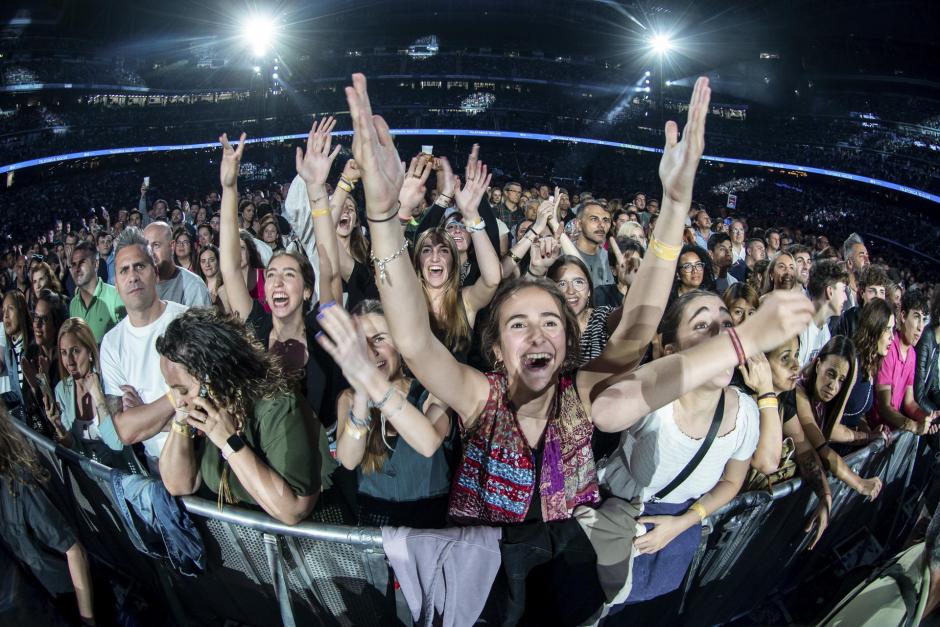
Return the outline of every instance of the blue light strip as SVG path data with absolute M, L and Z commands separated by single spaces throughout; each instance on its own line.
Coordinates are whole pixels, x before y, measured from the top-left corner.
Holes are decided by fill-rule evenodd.
M 523 132 L 452 129 L 392 129 L 392 134 L 400 136 L 455 136 L 559 142 L 594 145 L 661 154 L 663 149 L 652 147 L 597 139 Z M 703 159 L 709 161 L 797 171 L 844 179 L 884 188 L 918 197 L 940 204 L 940 196 L 907 186 L 872 177 L 803 165 L 705 155 Z M 217 142 L 150 146 L 103 149 L 49 156 L 0 166 L 0 174 L 21 169 L 71 160 L 125 154 L 205 149 L 219 147 Z M 304 139 L 308 134 L 299 133 L 248 139 L 246 143 L 275 142 Z M 333 132 L 340 137 L 353 134 L 351 130 Z

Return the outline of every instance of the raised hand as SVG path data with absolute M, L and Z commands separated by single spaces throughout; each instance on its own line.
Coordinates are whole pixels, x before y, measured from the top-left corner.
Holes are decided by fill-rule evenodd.
M 238 147 L 237 149 L 233 148 L 228 139 L 227 134 L 223 133 L 219 140 L 223 148 L 222 158 L 220 162 L 220 181 L 223 188 L 235 188 L 245 145 L 246 133 L 242 132 L 240 136 Z
M 318 316 L 318 320 L 325 333 L 318 333 L 316 337 L 320 344 L 341 368 L 345 377 L 355 391 L 365 393 L 365 382 L 370 374 L 374 374 L 378 369 L 370 352 L 365 334 L 356 320 L 340 306 L 333 305 L 322 310 Z
M 537 215 L 536 220 L 531 228 L 535 230 L 540 236 L 549 223 L 552 218 L 555 208 L 555 204 L 551 201 L 547 200 L 542 202 L 537 211 Z
M 338 143 L 331 151 L 331 133 L 337 121 L 331 116 L 322 119 L 318 122 L 314 122 L 307 139 L 306 153 L 298 146 L 295 152 L 295 163 L 296 171 L 308 186 L 318 186 L 325 185 L 331 167 L 341 147 Z
M 421 154 L 412 158 L 398 195 L 399 202 L 401 203 L 400 214 L 412 215 L 414 211 L 420 204 L 426 193 L 426 182 L 432 170 L 430 158 L 426 155 Z
M 353 87 L 347 87 L 345 91 L 353 124 L 354 132 L 352 146 L 353 154 L 361 172 L 366 202 L 367 215 L 376 219 L 386 218 L 397 201 L 404 177 L 404 167 L 400 160 L 387 124 L 381 116 L 373 115 L 367 89 L 366 76 L 357 73 L 352 75 Z
M 438 190 L 440 194 L 446 196 L 450 202 L 454 200 L 455 189 L 458 179 L 454 174 L 448 159 L 445 157 L 439 157 L 437 161 L 440 167 L 437 173 Z
M 777 290 L 766 296 L 760 309 L 740 326 L 736 330 L 748 354 L 753 355 L 757 352 L 765 353 L 774 349 L 798 334 L 809 324 L 815 311 L 810 300 L 800 292 Z
M 705 120 L 709 107 L 711 92 L 708 79 L 700 76 L 695 84 L 689 105 L 687 122 L 683 130 L 681 141 L 679 139 L 677 124 L 673 121 L 667 122 L 665 128 L 666 141 L 662 158 L 659 167 L 659 174 L 664 190 L 664 196 L 677 203 L 686 204 L 691 202 L 693 183 L 696 170 L 704 149 Z
M 466 167 L 464 184 L 461 188 L 458 180 L 454 198 L 458 208 L 465 218 L 475 220 L 479 218 L 479 205 L 492 179 L 492 174 L 488 174 L 486 165 L 478 160 L 477 155 L 479 147 L 475 143 Z
M 548 270 L 561 254 L 561 246 L 557 239 L 551 238 L 541 238 L 532 244 L 529 252 L 530 258 L 529 273 L 536 276 L 545 276 Z
M 361 177 L 361 173 L 355 159 L 351 158 L 346 161 L 342 174 L 344 178 L 351 183 L 357 183 Z

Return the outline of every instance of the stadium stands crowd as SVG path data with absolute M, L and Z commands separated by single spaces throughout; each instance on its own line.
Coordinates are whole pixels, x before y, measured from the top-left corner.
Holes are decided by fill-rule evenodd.
M 331 115 L 316 118 L 303 147 L 250 145 L 224 133 L 208 158 L 162 162 L 157 170 L 74 171 L 1 196 L 6 213 L 0 259 L 3 311 L 0 440 L 0 481 L 31 496 L 29 513 L 62 527 L 41 533 L 48 547 L 66 555 L 82 621 L 95 622 L 86 555 L 52 504 L 38 496 L 43 474 L 8 421 L 21 420 L 51 440 L 116 469 L 158 478 L 167 496 L 202 495 L 223 505 L 259 510 L 287 525 L 297 525 L 326 503 L 340 503 L 350 525 L 447 530 L 476 552 L 462 576 L 481 598 L 447 598 L 471 618 L 498 618 L 501 624 L 584 624 L 678 589 L 698 547 L 703 521 L 742 492 L 764 488 L 787 466 L 818 496 L 808 533 L 816 543 L 826 533 L 832 499 L 829 478 L 874 501 L 883 489 L 879 478 L 857 475 L 843 459 L 856 448 L 906 432 L 926 437 L 938 432 L 940 303 L 933 267 L 913 260 L 936 249 L 940 233 L 893 197 L 861 196 L 834 184 L 758 181 L 732 205 L 719 185 L 728 176 L 699 165 L 704 151 L 734 146 L 738 156 L 841 166 L 855 153 L 859 171 L 905 171 L 908 183 L 935 188 L 937 171 L 876 156 L 905 143 L 901 136 L 803 149 L 799 139 L 818 130 L 769 126 L 777 141 L 744 143 L 727 119 L 713 125 L 709 81 L 699 78 L 682 110 L 684 125 L 632 136 L 625 125 L 609 125 L 604 132 L 623 141 L 663 142 L 658 170 L 634 173 L 623 154 L 596 168 L 591 189 L 577 179 L 553 180 L 565 151 L 519 165 L 511 148 L 473 144 L 462 154 L 400 152 L 380 113 L 408 111 L 393 93 L 355 73 L 342 101 L 321 110 L 348 110 L 352 147 L 340 147 Z M 158 121 L 166 141 L 189 141 L 207 129 L 184 104 Z M 150 128 L 129 132 L 120 119 L 111 133 L 96 126 L 85 131 L 98 145 L 143 142 Z M 310 117 L 288 114 L 269 124 L 241 123 L 248 135 L 304 131 Z M 255 149 L 274 155 L 267 162 L 286 183 L 255 182 L 251 167 Z M 440 558 L 443 541 L 417 545 L 390 535 L 388 542 L 404 542 L 413 563 Z M 77 130 L 61 138 L 35 135 L 35 151 L 72 151 Z M 407 562 L 392 562 L 402 588 L 418 586 Z M 446 127 L 447 114 L 424 111 L 406 119 Z M 591 128 L 590 115 L 567 126 L 557 118 L 546 130 Z M 219 112 L 219 129 L 233 128 L 240 117 Z M 3 122 L 11 133 L 30 127 L 34 119 Z M 513 60 L 512 74 L 537 73 L 521 60 Z M 214 117 L 215 105 L 194 105 Z M 492 116 L 472 117 L 484 129 Z M 6 82 L 26 80 L 6 71 Z

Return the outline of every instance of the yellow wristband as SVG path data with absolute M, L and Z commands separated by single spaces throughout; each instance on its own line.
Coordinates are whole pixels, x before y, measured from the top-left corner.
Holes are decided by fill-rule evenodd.
M 660 241 L 655 238 L 651 238 L 649 244 L 649 250 L 651 250 L 656 257 L 666 261 L 672 261 L 677 260 L 681 251 L 681 246 L 671 246 Z
M 776 409 L 779 405 L 777 398 L 762 398 L 764 399 L 759 399 L 757 403 L 760 410 L 771 408 Z
M 354 188 L 352 184 L 342 179 L 337 183 L 337 187 L 348 193 L 352 193 Z
M 695 512 L 700 518 L 702 522 L 708 515 L 705 509 L 701 504 L 696 502 L 692 504 L 689 508 L 689 510 Z
M 330 214 L 330 208 L 323 208 L 321 209 L 316 209 L 312 210 L 311 214 L 313 218 L 325 217 Z

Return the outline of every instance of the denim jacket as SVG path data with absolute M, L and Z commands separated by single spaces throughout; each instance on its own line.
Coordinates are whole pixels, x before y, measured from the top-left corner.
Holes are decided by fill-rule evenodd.
M 167 491 L 161 481 L 138 475 L 130 475 L 113 469 L 110 476 L 113 495 L 129 536 L 136 548 L 141 552 L 152 557 L 168 558 L 172 566 L 183 575 L 194 576 L 204 572 L 206 563 L 206 552 L 202 538 L 183 508 Z

